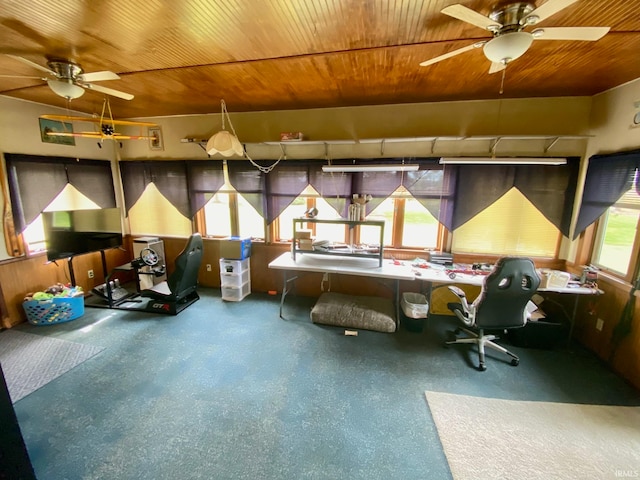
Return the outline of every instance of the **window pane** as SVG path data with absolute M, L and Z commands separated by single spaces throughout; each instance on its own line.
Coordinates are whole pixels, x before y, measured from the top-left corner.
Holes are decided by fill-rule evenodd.
M 454 231 L 452 249 L 455 253 L 479 253 L 501 255 L 522 255 L 548 257 L 555 257 L 560 231 L 549 221 L 516 189 L 512 188 L 503 197 L 459 228 Z
M 83 210 L 86 209 L 99 209 L 100 207 L 94 202 L 85 196 L 70 184 L 67 184 L 60 194 L 43 210 L 46 211 Z M 41 214 L 23 231 L 23 238 L 27 245 L 28 253 L 34 253 L 46 250 L 44 229 Z
M 204 209 L 206 227 L 205 236 L 219 236 L 226 237 L 231 236 L 231 221 L 229 201 L 229 194 L 225 192 L 218 192 L 205 204 Z
M 402 240 L 402 247 L 436 248 L 438 244 L 438 221 L 420 202 L 413 198 L 407 198 L 405 202 L 405 209 Z
M 291 241 L 293 233 L 292 228 L 293 219 L 303 217 L 308 208 L 307 203 L 308 198 L 314 199 L 315 206 L 318 211 L 316 218 L 328 220 L 338 219 L 342 218 L 329 203 L 324 200 L 312 186 L 308 185 L 303 191 L 281 214 L 279 218 L 280 231 L 278 237 L 278 241 Z M 329 240 L 335 242 L 345 242 L 345 225 L 315 224 L 316 229 L 315 238 Z
M 389 197 L 379 204 L 372 212 L 365 217 L 368 220 L 384 221 L 384 245 L 392 245 L 392 237 L 394 210 L 395 206 L 393 198 Z M 360 239 L 361 243 L 371 245 L 378 245 L 380 242 L 380 231 L 379 227 L 371 226 L 361 226 Z
M 302 217 L 307 209 L 306 204 L 306 200 L 303 196 L 299 196 L 278 216 L 279 224 L 278 241 L 291 241 L 293 234 L 292 228 L 293 219 Z
M 634 188 L 624 194 L 622 198 L 607 211 L 600 221 L 599 232 L 593 260 L 596 265 L 626 275 L 631 263 L 634 243 L 640 212 L 640 198 L 635 192 Z
M 260 216 L 253 206 L 242 197 L 242 195 L 237 195 L 239 222 L 239 233 L 241 237 L 250 237 L 256 239 L 265 239 L 264 226 L 264 220 L 262 216 Z

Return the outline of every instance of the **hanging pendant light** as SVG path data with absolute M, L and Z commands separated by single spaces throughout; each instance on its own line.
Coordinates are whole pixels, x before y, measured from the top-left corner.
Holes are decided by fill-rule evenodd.
M 228 114 L 224 100 L 221 100 L 222 120 L 222 130 L 211 136 L 206 145 L 206 150 L 209 155 L 219 154 L 225 157 L 229 157 L 233 155 L 244 156 L 244 150 L 243 146 L 238 139 L 230 119 L 229 119 Z M 225 117 L 228 119 L 232 132 L 227 131 L 225 127 Z

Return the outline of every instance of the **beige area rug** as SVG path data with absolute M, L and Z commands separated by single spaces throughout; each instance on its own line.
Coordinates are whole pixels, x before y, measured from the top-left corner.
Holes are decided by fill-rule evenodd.
M 426 398 L 434 419 L 454 480 L 516 479 L 597 479 L 640 478 L 640 407 L 603 406 L 494 399 L 426 391 Z

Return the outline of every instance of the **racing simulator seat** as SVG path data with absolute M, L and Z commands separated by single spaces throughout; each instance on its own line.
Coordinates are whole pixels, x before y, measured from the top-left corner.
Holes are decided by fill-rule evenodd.
M 175 315 L 196 301 L 200 298 L 197 292 L 197 281 L 203 253 L 203 241 L 200 233 L 194 233 L 190 237 L 185 247 L 180 254 L 176 257 L 174 270 L 169 276 L 167 280 L 140 292 L 140 296 L 152 299 L 147 305 L 146 310 L 155 312 Z M 148 262 L 147 264 L 152 265 L 154 260 L 154 252 L 148 252 L 144 256 Z
M 456 330 L 456 335 L 462 332 L 466 333 L 468 337 L 446 342 L 448 344 L 473 344 L 477 345 L 479 356 L 478 370 L 482 371 L 486 370 L 485 361 L 485 346 L 506 354 L 511 357 L 511 365 L 518 366 L 519 358 L 511 352 L 493 341 L 498 338 L 494 335 L 484 335 L 484 329 L 500 330 L 524 327 L 528 319 L 527 305 L 539 286 L 540 280 L 532 260 L 521 257 L 503 257 L 497 261 L 492 272 L 485 279 L 480 293 L 472 304 L 468 303 L 464 291 L 455 286 L 449 286 L 449 290 L 459 298 L 460 302 L 456 303 L 448 303 L 448 308 L 462 321 L 465 326 L 473 329 L 474 331 L 462 327 Z

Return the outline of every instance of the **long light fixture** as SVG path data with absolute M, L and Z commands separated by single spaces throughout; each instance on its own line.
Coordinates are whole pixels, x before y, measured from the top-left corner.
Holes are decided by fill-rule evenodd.
M 213 155 L 217 153 L 225 157 L 229 157 L 233 155 L 244 156 L 244 149 L 237 137 L 230 121 L 224 100 L 221 100 L 222 120 L 222 130 L 211 136 L 206 145 L 206 151 L 209 155 Z M 233 133 L 226 130 L 225 125 L 225 115 L 229 122 Z
M 566 158 L 548 157 L 467 157 L 442 157 L 439 162 L 441 164 L 529 164 L 552 165 L 563 165 L 567 163 Z
M 415 171 L 419 169 L 419 165 L 415 164 L 401 164 L 397 165 L 387 164 L 375 164 L 371 165 L 324 165 L 322 168 L 323 172 L 343 173 L 352 172 L 394 172 Z

